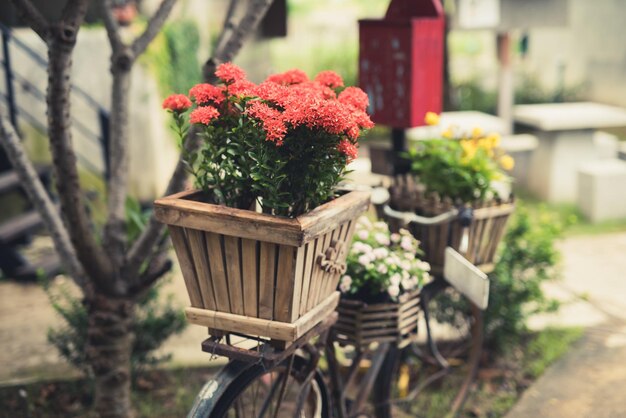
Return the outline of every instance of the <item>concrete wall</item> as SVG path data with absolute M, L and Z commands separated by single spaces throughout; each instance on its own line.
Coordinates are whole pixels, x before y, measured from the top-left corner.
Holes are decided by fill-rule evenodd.
M 569 0 L 569 27 L 556 29 L 533 29 L 530 33 L 530 47 L 529 54 L 524 64 L 527 70 L 538 76 L 545 85 L 555 87 L 559 82 L 559 66 L 563 66 L 565 85 L 585 84 L 588 98 L 594 101 L 626 107 L 626 41 L 626 3 L 622 0 Z

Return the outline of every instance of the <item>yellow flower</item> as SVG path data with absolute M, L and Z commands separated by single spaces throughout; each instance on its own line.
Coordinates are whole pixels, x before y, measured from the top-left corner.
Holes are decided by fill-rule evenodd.
M 490 133 L 486 138 L 490 143 L 492 148 L 498 147 L 500 144 L 500 135 L 497 133 Z
M 483 130 L 479 127 L 475 127 L 472 131 L 472 137 L 474 138 L 478 138 L 482 136 L 483 132 Z
M 433 112 L 427 112 L 425 116 L 424 120 L 426 124 L 431 126 L 438 125 L 440 119 L 439 115 Z
M 515 162 L 513 158 L 509 155 L 502 155 L 504 156 L 500 157 L 499 162 L 502 168 L 508 171 L 512 170 L 515 166 Z
M 477 148 L 475 142 L 472 140 L 462 140 L 461 139 L 460 144 L 463 150 L 464 158 L 465 156 L 468 160 L 469 159 L 473 158 L 476 152 Z
M 451 128 L 448 128 L 441 133 L 442 137 L 448 139 L 452 139 L 453 137 L 453 132 Z

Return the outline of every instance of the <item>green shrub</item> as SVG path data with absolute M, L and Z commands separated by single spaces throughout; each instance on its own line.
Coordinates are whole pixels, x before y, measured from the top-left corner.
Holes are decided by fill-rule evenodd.
M 518 202 L 516 210 L 509 223 L 508 228 L 500 248 L 499 259 L 493 272 L 489 275 L 490 283 L 489 305 L 484 314 L 486 343 L 495 350 L 502 350 L 518 342 L 520 337 L 527 333 L 527 321 L 530 316 L 542 312 L 549 312 L 557 310 L 559 306 L 557 301 L 546 296 L 543 292 L 541 286 L 544 282 L 555 278 L 555 266 L 559 258 L 559 253 L 554 244 L 562 232 L 564 226 L 557 216 L 540 208 L 537 213 L 531 214 L 523 204 Z M 435 313 L 438 320 L 457 325 L 460 317 L 457 312 L 467 312 L 468 308 L 466 299 L 446 294 L 437 299 L 438 308 Z
M 131 356 L 131 368 L 133 375 L 147 366 L 152 366 L 171 358 L 170 354 L 156 355 L 155 352 L 169 336 L 179 334 L 186 326 L 184 315 L 180 309 L 176 308 L 170 298 L 164 303 L 159 300 L 159 286 L 155 286 L 139 300 L 134 321 L 134 332 L 135 336 Z M 49 342 L 56 347 L 62 357 L 74 366 L 82 371 L 88 376 L 92 375 L 86 359 L 86 352 L 88 316 L 86 308 L 81 298 L 73 296 L 67 284 L 60 284 L 54 287 L 46 286 L 46 290 L 54 309 L 66 322 L 65 326 L 49 329 L 47 337 Z

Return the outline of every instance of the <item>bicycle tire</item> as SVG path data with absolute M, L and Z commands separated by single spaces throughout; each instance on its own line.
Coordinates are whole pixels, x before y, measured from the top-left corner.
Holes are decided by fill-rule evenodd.
M 218 374 L 215 378 L 207 382 L 197 397 L 193 407 L 187 418 L 223 418 L 232 416 L 243 418 L 251 415 L 257 416 L 255 406 L 252 406 L 252 414 L 242 414 L 249 405 L 242 405 L 242 401 L 255 382 L 257 386 L 264 384 L 264 376 L 279 373 L 283 373 L 276 377 L 273 384 L 270 378 L 270 386 L 274 386 L 282 377 L 288 366 L 290 358 L 288 358 L 270 370 L 259 364 L 252 364 L 239 361 L 230 361 Z M 314 393 L 316 405 L 313 413 L 301 415 L 305 418 L 330 418 L 330 408 L 328 388 L 319 370 L 315 370 L 311 385 L 310 393 Z M 302 383 L 305 378 L 304 374 L 308 365 L 308 360 L 296 355 L 293 360 L 289 381 Z M 293 417 L 295 412 L 286 410 L 285 398 L 277 417 Z M 263 415 L 268 418 L 273 418 L 274 414 L 270 413 Z M 261 410 L 264 406 L 260 403 L 256 405 Z M 293 382 L 288 389 L 294 390 Z M 270 403 L 273 395 L 270 388 Z M 290 396 L 287 392 L 284 396 Z M 269 399 L 266 397 L 263 402 Z
M 377 418 L 391 418 L 420 417 L 419 412 L 416 408 L 415 398 L 410 398 L 409 394 L 422 391 L 418 387 L 423 388 L 447 374 L 451 369 L 440 369 L 436 372 L 432 372 L 426 377 L 420 377 L 421 368 L 425 366 L 414 353 L 414 346 L 408 346 L 401 349 L 393 346 L 388 352 L 382 367 L 374 394 L 375 411 Z M 472 323 L 471 327 L 468 353 L 467 370 L 463 375 L 463 380 L 450 404 L 447 416 L 456 416 L 461 410 L 469 393 L 469 387 L 475 376 L 483 342 L 483 325 L 482 316 L 479 310 L 472 310 L 470 316 Z M 400 383 L 404 378 L 404 383 Z

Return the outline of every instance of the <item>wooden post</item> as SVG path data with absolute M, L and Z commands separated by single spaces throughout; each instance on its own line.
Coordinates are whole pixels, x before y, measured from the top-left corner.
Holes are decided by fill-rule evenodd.
M 505 122 L 506 130 L 503 134 L 511 134 L 513 130 L 513 119 L 512 114 L 514 103 L 514 89 L 511 53 L 511 47 L 510 32 L 504 32 L 497 35 L 497 46 L 498 58 L 500 66 L 499 72 L 498 93 L 498 105 L 497 110 L 498 116 Z

